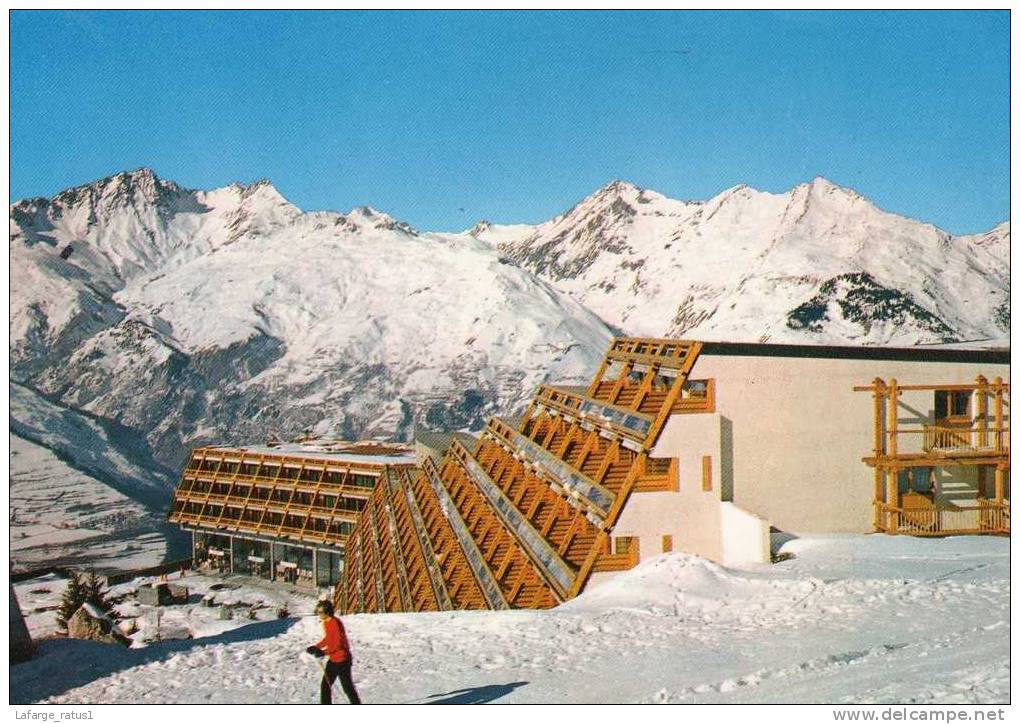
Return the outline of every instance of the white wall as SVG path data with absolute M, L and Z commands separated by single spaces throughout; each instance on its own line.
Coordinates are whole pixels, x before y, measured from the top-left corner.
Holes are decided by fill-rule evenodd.
M 690 376 L 694 379 L 716 379 L 716 413 L 712 415 L 675 415 L 668 421 L 654 451 L 658 455 L 680 455 L 682 461 L 712 417 L 720 418 L 720 464 L 732 502 L 787 532 L 870 532 L 872 517 L 873 470 L 861 462 L 873 449 L 873 400 L 869 392 L 853 392 L 854 385 L 869 385 L 875 377 L 907 384 L 973 383 L 978 374 L 1008 379 L 1008 366 L 991 364 L 701 355 Z M 905 393 L 898 406 L 901 419 L 932 415 L 934 393 Z M 680 467 L 681 490 L 694 483 L 691 470 Z
M 721 502 L 720 507 L 721 525 L 722 561 L 725 565 L 737 565 L 751 563 L 764 563 L 770 561 L 770 526 L 768 521 L 741 509 L 729 502 Z
M 662 535 L 673 535 L 673 549 L 700 555 L 720 563 L 735 564 L 769 560 L 769 525 L 788 533 L 837 532 L 871 532 L 874 471 L 861 460 L 873 450 L 873 398 L 869 392 L 853 392 L 853 386 L 869 385 L 876 377 L 905 384 L 973 383 L 978 374 L 1009 380 L 1007 365 L 702 355 L 693 368 L 691 379 L 715 378 L 716 413 L 671 416 L 650 455 L 678 458 L 678 492 L 632 493 L 613 531 L 613 536 L 637 536 L 641 561 L 662 553 Z M 933 421 L 934 393 L 904 392 L 898 405 L 900 419 L 917 429 Z M 957 495 L 964 489 L 975 490 L 977 472 L 958 468 L 940 472 L 940 482 Z M 711 490 L 702 490 L 702 457 L 711 458 Z M 589 589 L 617 574 L 592 574 Z M 906 437 L 900 449 L 909 449 Z

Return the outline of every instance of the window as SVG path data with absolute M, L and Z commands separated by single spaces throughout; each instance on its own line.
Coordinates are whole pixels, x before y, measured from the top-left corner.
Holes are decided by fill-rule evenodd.
M 673 539 L 672 535 L 662 535 L 662 552 L 665 553 L 672 552 L 673 548 Z
M 936 419 L 945 419 L 953 417 L 969 417 L 970 401 L 972 394 L 969 390 L 961 391 L 935 390 L 934 409 Z
M 711 456 L 702 456 L 702 483 L 703 491 L 712 491 L 712 473 Z
M 351 484 L 357 487 L 368 488 L 374 488 L 377 480 L 375 477 L 361 474 L 353 474 L 350 478 L 350 484 Z
M 683 385 L 683 391 L 686 396 L 696 398 L 703 398 L 707 397 L 708 391 L 708 380 L 686 380 Z
M 617 380 L 623 370 L 624 366 L 622 362 L 614 360 L 607 366 L 603 374 L 602 380 L 605 382 Z
M 637 546 L 637 538 L 629 536 L 614 537 L 614 554 L 621 555 L 636 552 Z

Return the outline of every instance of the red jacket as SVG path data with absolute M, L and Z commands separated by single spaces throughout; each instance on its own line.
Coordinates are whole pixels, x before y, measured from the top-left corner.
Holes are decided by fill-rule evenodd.
M 315 646 L 325 652 L 330 660 L 337 663 L 350 659 L 351 655 L 349 646 L 343 625 L 337 617 L 331 616 L 323 622 L 324 636 Z

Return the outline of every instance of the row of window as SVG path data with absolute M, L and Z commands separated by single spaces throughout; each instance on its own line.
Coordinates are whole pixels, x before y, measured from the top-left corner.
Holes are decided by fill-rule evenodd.
M 187 515 L 201 515 L 207 520 L 218 520 L 222 522 L 245 523 L 250 525 L 271 528 L 282 526 L 286 528 L 303 530 L 307 533 L 314 532 L 344 535 L 348 535 L 354 530 L 354 524 L 348 521 L 336 520 L 329 521 L 318 518 L 310 518 L 306 515 L 289 513 L 285 515 L 277 512 L 246 509 L 242 510 L 228 506 L 225 511 L 219 505 L 208 505 L 204 507 L 201 503 L 187 502 L 182 505 L 175 506 L 175 512 Z
M 375 487 L 379 477 L 360 473 L 351 473 L 341 470 L 326 470 L 324 474 L 322 470 L 287 466 L 280 468 L 279 464 L 236 463 L 223 461 L 219 459 L 202 459 L 201 455 L 194 455 L 189 466 L 189 470 L 214 473 L 224 476 L 238 475 L 273 480 L 299 481 L 314 484 L 322 483 L 338 486 L 343 484 L 370 489 Z
M 195 535 L 194 552 L 196 560 L 215 562 L 218 567 L 236 574 L 245 574 L 269 580 L 278 580 L 293 583 L 306 583 L 324 587 L 334 586 L 341 580 L 343 569 L 343 555 L 339 552 L 324 550 L 313 550 L 307 547 L 253 540 L 237 537 L 232 538 L 225 536 L 197 531 Z
M 331 510 L 335 509 L 340 511 L 359 512 L 365 508 L 366 499 L 341 496 L 338 501 L 335 495 L 314 494 L 287 490 L 271 490 L 256 488 L 250 494 L 246 491 L 239 492 L 235 490 L 231 498 L 236 502 L 261 503 L 271 502 L 276 504 Z M 208 484 L 199 481 L 186 491 L 193 496 L 210 493 L 210 488 Z M 214 484 L 211 488 L 211 496 L 226 496 L 231 493 L 230 485 Z

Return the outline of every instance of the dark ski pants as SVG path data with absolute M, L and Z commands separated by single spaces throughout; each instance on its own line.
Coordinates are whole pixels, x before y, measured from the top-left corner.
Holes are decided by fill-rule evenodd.
M 350 658 L 341 662 L 327 661 L 320 687 L 320 704 L 332 704 L 332 684 L 339 677 L 343 689 L 348 699 L 351 704 L 360 704 L 361 702 L 352 680 L 352 662 Z

